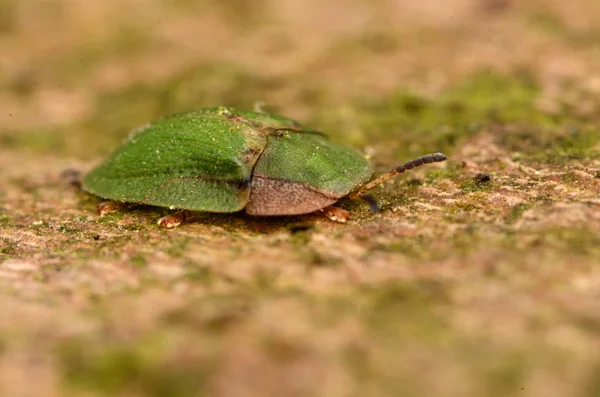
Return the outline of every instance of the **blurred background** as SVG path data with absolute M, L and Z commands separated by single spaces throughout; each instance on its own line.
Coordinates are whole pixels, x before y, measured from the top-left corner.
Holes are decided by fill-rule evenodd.
M 600 0 L 563 0 L 0 0 L 0 395 L 5 396 L 428 396 L 600 396 L 600 109 Z M 162 210 L 140 207 L 99 219 L 94 214 L 99 200 L 62 183 L 59 175 L 67 166 L 87 171 L 118 145 L 133 128 L 167 114 L 205 106 L 227 105 L 249 110 L 261 100 L 267 110 L 290 117 L 371 155 L 378 172 L 420 155 L 442 150 L 451 160 L 396 179 L 373 191 L 383 211 L 375 216 L 361 203 L 342 202 L 355 219 L 344 227 L 314 218 L 250 219 L 242 215 L 206 215 L 200 221 L 166 233 L 154 226 Z
M 538 121 L 549 113 L 562 118 L 565 108 L 574 111 L 570 116 L 598 114 L 596 97 L 600 89 L 599 63 L 600 3 L 592 0 L 563 1 L 543 0 L 462 0 L 432 1 L 391 0 L 297 1 L 238 0 L 114 1 L 50 0 L 0 1 L 0 107 L 0 143 L 5 147 L 21 147 L 89 159 L 91 155 L 104 153 L 130 129 L 164 114 L 202 106 L 229 105 L 249 109 L 258 101 L 264 101 L 269 109 L 314 125 L 355 145 L 366 146 L 379 139 L 399 140 L 400 148 L 410 144 L 410 131 L 485 121 Z M 430 139 L 454 140 L 459 131 L 436 131 Z M 414 147 L 414 152 L 431 149 L 442 142 L 430 142 L 431 148 Z

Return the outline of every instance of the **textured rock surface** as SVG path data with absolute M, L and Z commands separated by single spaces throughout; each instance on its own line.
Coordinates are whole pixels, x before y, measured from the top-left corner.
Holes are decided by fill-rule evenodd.
M 0 0 L 0 327 L 0 396 L 106 395 L 111 396 L 258 396 L 440 395 L 449 396 L 597 396 L 600 392 L 600 131 L 599 2 L 595 0 L 449 1 L 204 1 L 200 2 Z M 271 109 L 328 133 L 333 139 L 366 150 L 380 173 L 421 154 L 443 151 L 450 161 L 398 177 L 373 191 L 382 211 L 373 216 L 364 203 L 341 202 L 354 216 L 345 226 L 314 216 L 265 219 L 234 215 L 206 214 L 174 230 L 160 230 L 155 222 L 168 212 L 142 206 L 99 218 L 94 214 L 98 199 L 80 192 L 59 177 L 65 168 L 88 170 L 127 137 L 129 129 L 168 113 L 204 106 L 229 105 L 250 110 L 260 100 Z

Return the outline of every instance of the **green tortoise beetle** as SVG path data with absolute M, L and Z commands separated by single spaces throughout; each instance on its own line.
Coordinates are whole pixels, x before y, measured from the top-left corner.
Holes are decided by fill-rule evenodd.
M 329 141 L 322 133 L 306 129 L 291 119 L 262 112 L 241 111 L 224 107 L 197 110 L 169 116 L 134 131 L 125 143 L 103 162 L 83 176 L 82 188 L 89 193 L 113 201 L 100 204 L 98 210 L 100 214 L 117 210 L 125 203 L 137 203 L 183 210 L 160 219 L 159 225 L 168 228 L 175 227 L 185 220 L 190 211 L 198 211 L 228 213 L 244 210 L 249 215 L 261 216 L 298 215 L 319 211 L 332 220 L 344 223 L 349 217 L 349 212 L 332 205 L 343 197 L 360 198 L 368 202 L 373 210 L 377 210 L 376 203 L 365 192 L 394 175 L 423 164 L 444 161 L 447 157 L 440 153 L 427 155 L 408 162 L 369 182 L 373 171 L 367 159 L 355 149 Z

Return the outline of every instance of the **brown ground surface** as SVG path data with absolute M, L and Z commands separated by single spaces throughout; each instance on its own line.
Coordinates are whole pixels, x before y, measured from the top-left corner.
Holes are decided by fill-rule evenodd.
M 600 396 L 600 2 L 593 0 L 430 0 L 330 1 L 104 0 L 0 0 L 0 363 L 0 396 L 262 396 Z M 362 203 L 341 202 L 355 216 L 346 226 L 313 216 L 265 219 L 244 216 L 204 214 L 195 222 L 167 232 L 155 224 L 166 211 L 142 206 L 98 219 L 94 209 L 100 201 L 68 185 L 60 176 L 65 168 L 89 169 L 127 136 L 128 130 L 164 114 L 200 106 L 230 105 L 250 109 L 256 101 L 265 101 L 268 108 L 326 131 L 335 140 L 358 146 L 372 157 L 378 172 L 428 151 L 444 150 L 451 160 L 395 179 L 374 191 L 383 211 L 372 215 Z M 488 182 L 475 177 L 480 172 L 491 176 Z

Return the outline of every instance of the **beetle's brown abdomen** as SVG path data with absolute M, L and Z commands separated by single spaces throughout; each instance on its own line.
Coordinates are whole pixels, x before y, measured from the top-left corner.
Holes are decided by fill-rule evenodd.
M 261 175 L 255 174 L 252 179 L 250 190 L 250 198 L 245 210 L 247 214 L 258 216 L 283 215 L 296 215 L 310 213 L 328 206 L 336 202 L 339 198 L 335 194 L 319 192 L 302 183 L 297 182 L 271 178 Z

